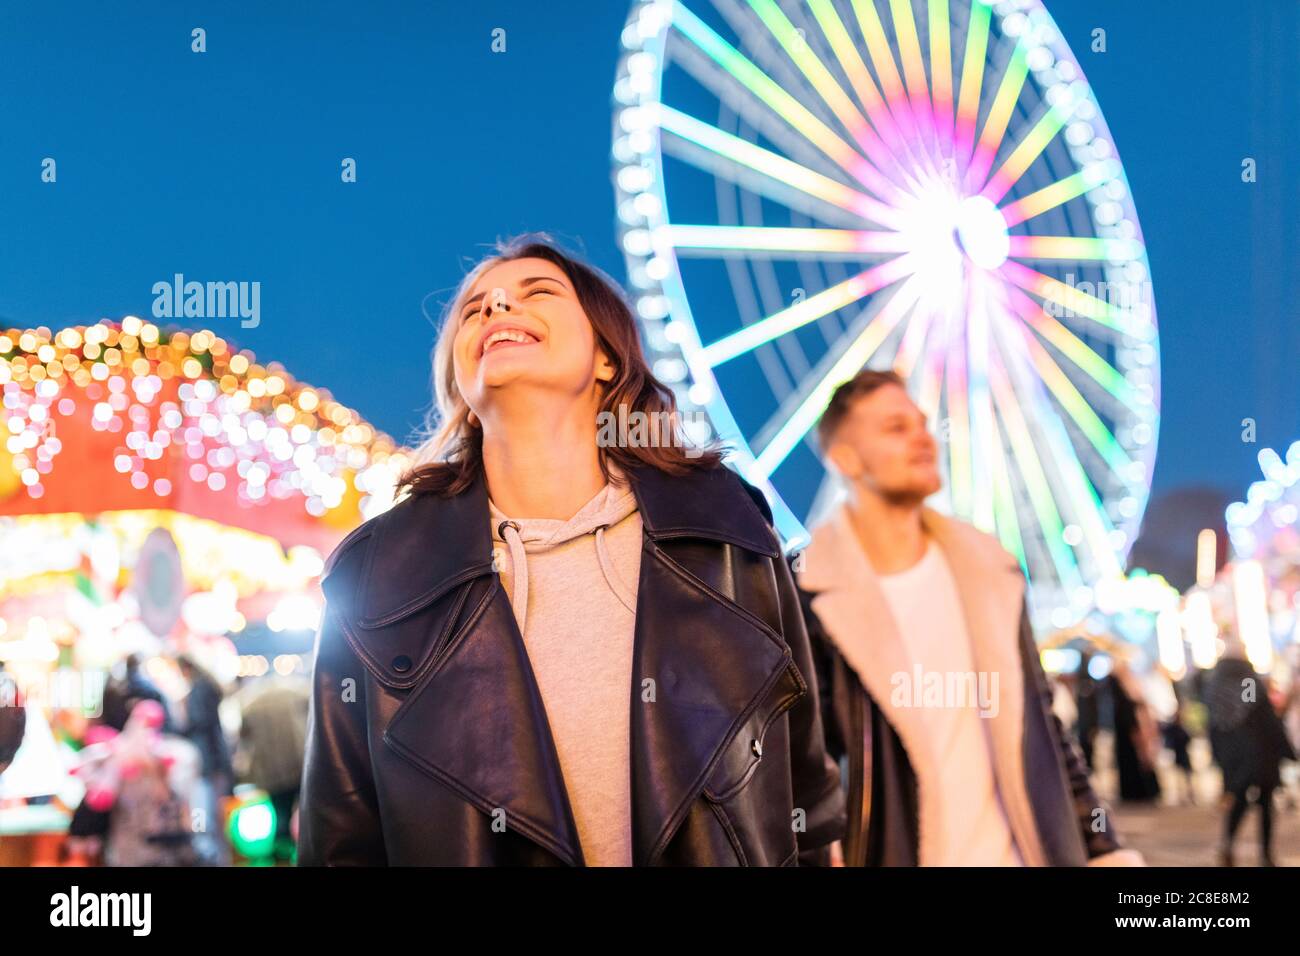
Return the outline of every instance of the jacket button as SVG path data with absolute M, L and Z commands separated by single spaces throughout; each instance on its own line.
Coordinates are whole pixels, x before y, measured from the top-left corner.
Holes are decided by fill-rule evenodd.
M 395 658 L 392 663 L 393 669 L 400 673 L 404 673 L 412 668 L 412 661 L 408 656 L 402 655 Z
M 751 742 L 751 749 L 755 756 L 761 759 L 762 755 L 762 743 L 757 739 L 753 739 Z

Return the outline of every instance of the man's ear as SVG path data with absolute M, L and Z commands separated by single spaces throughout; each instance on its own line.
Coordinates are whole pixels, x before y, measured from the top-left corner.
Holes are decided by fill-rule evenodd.
M 856 479 L 861 472 L 862 468 L 861 458 L 853 448 L 843 442 L 833 442 L 826 452 L 826 456 L 841 475 L 850 480 Z

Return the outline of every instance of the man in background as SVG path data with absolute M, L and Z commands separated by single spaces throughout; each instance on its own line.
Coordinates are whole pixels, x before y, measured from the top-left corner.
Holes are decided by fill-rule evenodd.
M 828 750 L 848 760 L 848 830 L 842 853 L 846 865 L 1031 866 L 1139 862 L 1140 856 L 1120 849 L 1109 811 L 1094 794 L 1082 759 L 1051 710 L 1051 696 L 1026 612 L 1024 578 L 1017 561 L 988 534 L 925 507 L 925 499 L 941 489 L 935 440 L 897 373 L 864 370 L 836 390 L 817 429 L 824 455 L 848 485 L 848 500 L 815 530 L 797 575 L 821 685 Z

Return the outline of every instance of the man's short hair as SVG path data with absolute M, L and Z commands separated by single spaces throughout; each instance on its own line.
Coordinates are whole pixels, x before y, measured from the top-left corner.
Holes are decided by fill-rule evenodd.
M 894 370 L 877 370 L 864 368 L 850 379 L 837 387 L 817 425 L 817 437 L 823 451 L 827 450 L 835 433 L 848 415 L 856 401 L 867 396 L 882 386 L 892 384 L 906 389 L 905 380 Z

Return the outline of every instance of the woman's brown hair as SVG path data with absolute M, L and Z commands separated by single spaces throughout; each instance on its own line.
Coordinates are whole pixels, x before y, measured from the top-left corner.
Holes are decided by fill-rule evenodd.
M 425 436 L 415 453 L 413 463 L 397 478 L 396 497 L 404 493 L 454 495 L 466 489 L 482 471 L 482 429 L 456 386 L 452 346 L 461 302 L 484 271 L 499 263 L 528 258 L 546 259 L 567 275 L 580 304 L 592 324 L 597 342 L 615 367 L 614 377 L 605 385 L 599 412 L 613 416 L 612 421 L 627 422 L 619 411 L 644 413 L 651 422 L 672 421 L 672 433 L 666 441 L 648 443 L 621 441 L 598 448 L 602 474 L 609 481 L 611 460 L 622 470 L 647 465 L 673 475 L 720 466 L 726 448 L 716 441 L 692 447 L 682 435 L 674 393 L 653 375 L 642 350 L 633 313 L 618 284 L 600 270 L 565 251 L 546 233 L 530 233 L 497 243 L 495 253 L 482 260 L 467 273 L 444 308 L 439 335 L 433 351 L 433 387 L 436 404 L 424 429 Z M 596 441 L 598 422 L 592 421 L 592 435 Z

